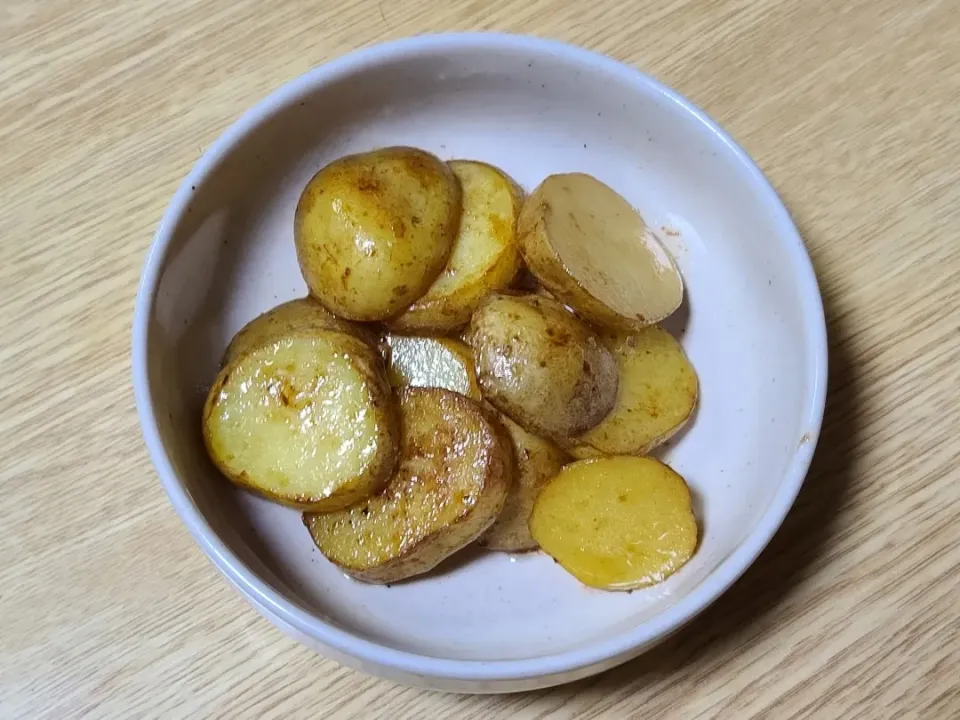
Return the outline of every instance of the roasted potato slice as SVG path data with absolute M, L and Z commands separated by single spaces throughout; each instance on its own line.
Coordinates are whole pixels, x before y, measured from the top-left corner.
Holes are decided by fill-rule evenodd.
M 389 351 L 388 376 L 391 383 L 395 388 L 412 387 L 429 387 L 444 388 L 464 395 L 476 400 L 482 399 L 475 370 L 471 348 L 462 341 L 451 338 L 433 338 L 387 334 L 384 339 Z
M 507 288 L 520 268 L 520 255 L 516 239 L 516 222 L 522 202 L 522 191 L 512 180 L 495 167 L 476 161 L 457 160 L 448 163 L 460 182 L 462 190 L 462 211 L 458 233 L 445 269 L 425 294 L 413 303 L 407 311 L 389 322 L 391 329 L 402 332 L 422 332 L 447 333 L 468 323 L 473 312 L 488 292 Z
M 304 510 L 331 511 L 350 505 L 380 489 L 391 476 L 396 464 L 399 431 L 389 385 L 379 357 L 372 348 L 351 335 L 327 330 L 304 330 L 257 346 L 233 359 L 219 374 L 210 391 L 203 412 L 203 434 L 208 453 L 218 468 L 232 481 L 277 502 Z
M 503 508 L 513 473 L 511 453 L 501 430 L 477 402 L 449 390 L 412 388 L 399 392 L 402 435 L 400 464 L 397 473 L 381 492 L 350 508 L 333 513 L 304 515 L 304 521 L 321 553 L 352 577 L 370 583 L 390 583 L 427 572 L 448 556 L 476 539 L 487 529 Z
M 679 307 L 683 298 L 683 281 L 673 258 L 657 238 L 650 232 L 641 216 L 623 197 L 597 179 L 584 173 L 551 175 L 539 185 L 525 203 L 518 221 L 518 238 L 526 265 L 552 295 L 591 323 L 614 329 L 634 330 L 663 320 Z
M 515 466 L 515 480 L 512 484 L 503 511 L 478 543 L 490 549 L 518 552 L 537 548 L 528 530 L 528 519 L 537 493 L 544 483 L 558 472 L 569 456 L 553 443 L 527 432 L 503 414 L 496 414 L 512 443 Z M 457 339 L 387 335 L 386 341 L 392 351 L 387 373 L 394 387 L 439 387 L 458 392 L 476 400 L 482 399 L 475 371 L 471 348 Z
M 654 326 L 632 333 L 605 333 L 600 337 L 616 359 L 619 369 L 619 388 L 617 402 L 612 411 L 596 426 L 577 439 L 570 452 L 577 457 L 594 457 L 600 455 L 646 454 L 680 430 L 692 415 L 698 400 L 698 382 L 696 373 L 677 341 L 662 328 Z
M 608 590 L 629 590 L 662 582 L 691 558 L 697 546 L 698 532 L 689 490 L 683 479 L 669 467 L 652 458 L 619 456 L 576 462 L 568 465 L 543 488 L 536 500 L 530 520 L 530 532 L 542 548 L 585 585 Z
M 532 550 L 538 547 L 529 530 L 529 520 L 535 500 L 543 486 L 558 473 L 569 459 L 568 455 L 553 443 L 530 433 L 502 414 L 500 418 L 512 442 L 516 467 L 516 480 L 507 497 L 503 510 L 493 524 L 479 540 L 479 544 L 489 549 L 513 552 Z
M 502 293 L 489 295 L 475 313 L 471 321 L 470 342 L 473 348 L 479 382 L 485 399 L 531 433 L 551 438 L 567 438 L 577 436 L 599 423 L 613 407 L 617 397 L 618 375 L 615 359 L 593 332 L 553 299 L 532 295 L 512 295 Z
M 452 170 L 435 156 L 413 148 L 394 147 L 339 158 L 320 170 L 304 189 L 295 212 L 295 243 L 300 268 L 312 295 L 338 316 L 357 321 L 383 320 L 399 314 L 428 290 L 446 265 L 458 230 L 461 210 L 461 187 Z
M 353 335 L 366 342 L 375 343 L 376 337 L 372 330 L 362 325 L 341 319 L 329 312 L 314 297 L 306 297 L 286 302 L 258 316 L 245 325 L 234 337 L 225 352 L 223 360 L 224 365 L 253 348 L 294 333 L 300 330 L 333 330 Z

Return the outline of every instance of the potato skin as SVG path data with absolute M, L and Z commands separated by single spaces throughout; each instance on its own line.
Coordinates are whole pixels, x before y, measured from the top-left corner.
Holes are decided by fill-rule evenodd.
M 352 577 L 368 583 L 392 583 L 427 572 L 451 554 L 478 538 L 501 512 L 514 474 L 508 441 L 494 418 L 478 403 L 450 390 L 434 388 L 407 388 L 398 393 L 402 433 L 400 466 L 383 491 L 356 505 L 336 513 L 304 515 L 303 520 L 321 553 Z
M 339 158 L 321 169 L 306 186 L 296 208 L 294 234 L 299 265 L 312 295 L 337 315 L 355 321 L 377 321 L 396 316 L 425 293 L 446 266 L 458 228 L 461 210 L 460 183 L 447 165 L 434 156 L 416 148 L 394 147 Z
M 372 329 L 337 317 L 330 312 L 313 297 L 308 296 L 283 303 L 258 316 L 245 325 L 234 337 L 225 352 L 222 365 L 225 365 L 251 349 L 300 330 L 333 330 L 352 335 L 368 343 L 375 344 L 377 337 Z
M 536 295 L 514 295 L 498 293 L 489 295 L 474 314 L 470 328 L 470 343 L 473 348 L 479 382 L 485 398 L 500 411 L 534 434 L 554 439 L 570 438 L 581 434 L 599 423 L 614 406 L 618 387 L 618 373 L 615 360 L 593 332 L 554 300 Z
M 289 339 L 320 339 L 336 347 L 339 352 L 347 356 L 365 384 L 369 395 L 368 411 L 376 420 L 375 455 L 358 476 L 343 480 L 326 495 L 284 494 L 258 478 L 251 477 L 246 471 L 233 467 L 230 459 L 222 454 L 218 440 L 214 434 L 212 418 L 223 390 L 245 363 L 252 360 L 252 355 L 266 346 L 257 344 L 230 361 L 218 374 L 209 392 L 204 406 L 202 418 L 203 439 L 209 456 L 220 472 L 235 484 L 280 504 L 304 511 L 325 512 L 334 511 L 353 504 L 381 489 L 392 475 L 396 464 L 400 439 L 400 429 L 390 387 L 381 361 L 375 350 L 354 336 L 334 331 L 306 328 L 289 335 Z M 281 338 L 271 342 L 282 342 Z
M 466 160 L 455 160 L 447 163 L 459 179 L 462 191 L 462 213 L 458 232 L 451 255 L 444 270 L 426 293 L 410 306 L 408 310 L 388 323 L 392 330 L 409 333 L 449 333 L 467 324 L 473 312 L 487 293 L 509 287 L 522 264 L 516 236 L 516 223 L 523 200 L 523 190 L 499 169 L 485 163 Z
M 501 414 L 500 419 L 512 442 L 516 467 L 516 480 L 507 497 L 503 510 L 494 523 L 479 540 L 478 544 L 491 550 L 510 552 L 521 552 L 533 550 L 539 547 L 529 530 L 529 520 L 536 498 L 540 491 L 562 468 L 570 459 L 566 453 L 553 443 L 528 432 L 507 417 Z
M 524 204 L 518 219 L 517 236 L 525 264 L 550 294 L 593 325 L 616 330 L 637 330 L 663 320 L 679 307 L 683 298 L 683 282 L 674 260 L 658 240 L 649 233 L 642 218 L 619 194 L 593 177 L 580 173 L 551 175 L 537 187 Z

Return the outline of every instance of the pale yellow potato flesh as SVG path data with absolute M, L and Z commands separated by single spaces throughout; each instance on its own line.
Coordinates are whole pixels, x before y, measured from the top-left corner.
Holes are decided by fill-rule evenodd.
M 616 406 L 599 424 L 577 439 L 570 451 L 576 457 L 594 457 L 601 455 L 647 454 L 682 429 L 692 415 L 698 401 L 698 379 L 695 371 L 675 338 L 657 325 L 631 333 L 602 333 L 601 338 L 616 359 L 619 370 L 619 388 Z
M 526 201 L 519 217 L 517 234 L 524 260 L 528 268 L 556 299 L 572 308 L 583 318 L 603 328 L 632 330 L 660 322 L 680 307 L 684 293 L 683 282 L 675 260 L 649 229 L 640 214 L 619 194 L 592 176 L 580 173 L 551 175 L 542 182 Z
M 458 160 L 448 163 L 460 182 L 462 193 L 462 211 L 458 233 L 445 269 L 425 294 L 413 303 L 407 311 L 389 322 L 390 328 L 402 332 L 416 332 L 447 333 L 465 325 L 473 312 L 487 293 L 508 287 L 518 272 L 521 262 L 516 236 L 516 223 L 523 197 L 520 188 L 499 169 L 481 162 Z
M 286 302 L 258 316 L 245 325 L 234 337 L 225 352 L 223 360 L 224 365 L 253 348 L 270 342 L 301 330 L 333 330 L 353 335 L 364 341 L 371 342 L 375 341 L 376 337 L 373 331 L 362 325 L 341 319 L 327 310 L 315 298 L 305 297 Z
M 481 394 L 475 370 L 471 348 L 462 341 L 451 338 L 435 338 L 389 334 L 383 339 L 389 349 L 387 371 L 390 382 L 395 388 L 412 387 L 433 387 L 446 389 L 463 394 L 475 400 L 481 400 Z
M 429 571 L 448 556 L 475 540 L 491 525 L 503 507 L 513 477 L 512 458 L 502 431 L 481 405 L 456 392 L 442 389 L 410 388 L 398 393 L 402 432 L 400 463 L 395 475 L 381 492 L 358 504 L 335 513 L 304 514 L 304 522 L 320 552 L 353 578 L 370 583 L 392 583 Z
M 394 147 L 343 157 L 321 169 L 303 191 L 295 213 L 294 237 L 300 268 L 312 295 L 337 316 L 358 321 L 379 321 L 398 315 L 428 290 L 447 264 L 458 229 L 461 210 L 460 184 L 452 170 L 435 156 L 413 148 Z
M 693 512 L 690 492 L 683 478 L 667 466 L 650 457 L 616 456 L 575 462 L 567 466 L 540 491 L 530 518 L 530 530 L 540 547 L 585 585 L 606 590 L 630 590 L 662 582 L 682 567 L 694 555 L 698 540 L 697 522 Z
M 489 549 L 510 552 L 522 552 L 536 549 L 538 545 L 529 531 L 529 519 L 535 501 L 540 491 L 562 468 L 569 459 L 568 455 L 553 443 L 530 433 L 502 414 L 500 419 L 512 442 L 516 467 L 516 480 L 511 488 L 502 511 L 493 524 L 479 540 L 479 544 Z
M 580 435 L 600 422 L 615 405 L 619 374 L 612 355 L 591 330 L 554 300 L 536 295 L 515 295 L 499 293 L 488 296 L 474 314 L 470 325 L 470 343 L 473 349 L 477 373 L 484 398 L 500 411 L 534 434 L 553 439 L 570 438 Z
M 203 434 L 208 453 L 221 472 L 235 483 L 275 501 L 301 509 L 328 511 L 345 507 L 380 489 L 392 474 L 396 463 L 399 430 L 385 373 L 376 352 L 352 335 L 327 330 L 304 330 L 242 353 L 222 369 L 209 393 L 203 412 Z

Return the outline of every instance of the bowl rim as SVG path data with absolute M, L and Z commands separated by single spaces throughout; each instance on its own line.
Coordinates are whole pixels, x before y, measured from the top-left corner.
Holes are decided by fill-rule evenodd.
M 132 333 L 132 372 L 137 413 L 148 453 L 172 504 L 193 537 L 217 568 L 247 597 L 301 633 L 347 656 L 405 673 L 448 680 L 479 681 L 518 680 L 573 672 L 617 658 L 625 660 L 667 637 L 709 606 L 745 572 L 772 538 L 792 506 L 808 470 L 821 427 L 826 397 L 827 337 L 823 306 L 812 262 L 787 209 L 766 177 L 744 150 L 703 111 L 676 92 L 637 69 L 606 56 L 560 41 L 500 33 L 445 33 L 400 39 L 359 49 L 314 68 L 276 89 L 229 126 L 204 152 L 178 188 L 159 225 L 145 261 L 135 303 Z M 738 547 L 677 603 L 624 633 L 558 653 L 527 658 L 490 661 L 433 657 L 386 646 L 341 629 L 302 609 L 260 579 L 213 530 L 180 481 L 164 448 L 154 410 L 148 375 L 148 334 L 162 269 L 177 225 L 187 211 L 192 187 L 201 184 L 231 150 L 261 124 L 311 92 L 348 74 L 420 54 L 462 50 L 521 51 L 542 56 L 553 56 L 606 72 L 642 92 L 654 95 L 690 114 L 725 146 L 747 172 L 752 187 L 771 212 L 789 253 L 798 286 L 812 375 L 804 422 L 811 451 L 795 453 L 779 488 L 758 523 Z

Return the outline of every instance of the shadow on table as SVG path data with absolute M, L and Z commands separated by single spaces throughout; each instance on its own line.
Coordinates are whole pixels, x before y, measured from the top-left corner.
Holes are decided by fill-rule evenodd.
M 816 560 L 829 552 L 829 541 L 838 533 L 837 516 L 856 473 L 854 451 L 862 429 L 859 424 L 857 374 L 846 351 L 847 335 L 839 318 L 827 306 L 828 330 L 830 342 L 828 392 L 823 427 L 810 471 L 794 505 L 778 532 L 756 561 L 734 585 L 709 608 L 676 635 L 636 659 L 596 677 L 573 683 L 571 690 L 600 698 L 627 687 L 651 684 L 680 671 L 695 660 L 701 665 L 751 643 L 774 621 L 769 614 L 788 597 L 796 586 L 815 571 Z

